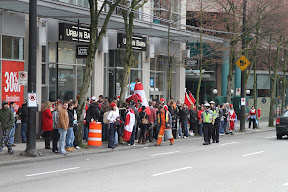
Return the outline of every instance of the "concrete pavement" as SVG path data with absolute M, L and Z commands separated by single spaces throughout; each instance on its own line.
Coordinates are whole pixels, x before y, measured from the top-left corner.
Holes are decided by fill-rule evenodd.
M 278 140 L 275 137 L 275 131 L 268 130 L 254 134 L 240 134 L 233 136 L 222 137 L 219 144 L 212 144 L 208 146 L 202 146 L 202 139 L 184 139 L 178 140 L 176 144 L 172 146 L 165 144 L 160 147 L 144 147 L 131 150 L 114 151 L 113 153 L 92 154 L 70 158 L 65 158 L 33 162 L 22 164 L 1 166 L 0 183 L 1 190 L 12 192 L 24 191 L 39 192 L 53 191 L 70 192 L 86 192 L 93 191 L 126 192 L 135 191 L 144 192 L 148 191 L 155 192 L 169 191 L 226 192 L 251 192 L 257 191 L 269 192 L 273 191 L 282 192 L 288 192 L 288 165 L 287 167 L 288 156 L 286 152 L 288 145 L 288 139 Z
M 35 158 L 19 156 L 21 152 L 25 151 L 26 148 L 26 144 L 20 143 L 16 144 L 16 147 L 13 148 L 15 154 L 11 155 L 7 154 L 7 148 L 2 149 L 4 150 L 0 154 L 0 166 L 2 165 L 22 163 L 28 162 L 48 160 L 52 159 L 65 158 L 67 157 L 83 155 L 99 153 L 111 152 L 115 151 L 130 150 L 134 148 L 140 148 L 154 146 L 156 141 L 152 143 L 148 143 L 144 145 L 140 145 L 136 143 L 136 146 L 134 147 L 129 146 L 125 145 L 120 145 L 116 148 L 112 150 L 112 149 L 107 148 L 107 142 L 103 142 L 103 144 L 101 148 L 93 148 L 93 147 L 85 149 L 77 150 L 75 152 L 71 152 L 66 156 L 58 154 L 53 153 L 51 150 L 44 149 L 44 141 L 38 141 L 36 145 L 37 150 L 41 152 L 43 156 Z M 248 123 L 246 126 L 246 131 L 244 132 L 239 132 L 239 123 L 236 124 L 236 130 L 235 135 L 256 133 L 266 131 L 275 130 L 275 128 L 264 126 L 268 124 L 266 121 L 262 121 L 264 122 L 260 122 L 261 129 L 248 129 Z M 186 139 L 176 139 L 175 142 L 181 142 L 185 140 L 199 140 L 199 144 L 203 141 L 202 137 L 190 137 Z M 227 136 L 223 136 L 221 137 L 225 137 Z

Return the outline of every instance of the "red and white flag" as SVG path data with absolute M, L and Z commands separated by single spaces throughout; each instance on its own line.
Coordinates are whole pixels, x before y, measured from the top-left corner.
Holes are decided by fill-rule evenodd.
M 185 99 L 184 103 L 189 107 L 193 104 L 195 104 L 196 100 L 195 99 L 190 91 L 186 89 L 185 94 Z
M 131 109 L 128 109 L 128 113 L 127 113 L 125 121 L 125 125 L 123 135 L 123 140 L 128 141 L 130 140 L 134 125 L 135 125 L 135 114 L 133 110 L 134 109 L 129 108 Z
M 143 86 L 141 82 L 139 82 L 135 84 L 134 94 L 139 94 L 141 98 L 142 102 L 141 100 L 141 105 L 146 107 L 146 111 L 147 115 L 150 115 L 151 113 L 150 108 L 148 104 L 148 103 L 144 90 Z M 140 107 L 139 113 L 142 109 Z

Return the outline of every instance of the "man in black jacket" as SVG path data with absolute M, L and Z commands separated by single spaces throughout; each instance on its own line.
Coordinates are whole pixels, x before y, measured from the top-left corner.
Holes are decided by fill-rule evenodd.
M 188 130 L 187 128 L 189 115 L 189 111 L 187 106 L 184 102 L 184 105 L 183 103 L 180 109 L 179 114 L 181 121 L 182 128 L 184 132 L 184 137 L 182 138 L 187 138 L 188 136 Z M 180 128 L 179 131 L 179 135 L 181 136 L 180 132 Z
M 26 143 L 27 141 L 26 134 L 27 130 L 27 126 L 28 110 L 27 103 L 26 101 L 23 105 L 22 103 L 22 107 L 19 108 L 17 112 L 17 113 L 19 116 L 21 120 L 21 133 L 22 143 Z
M 197 125 L 197 114 L 196 109 L 193 103 L 190 107 L 189 113 L 190 115 L 189 121 L 190 123 L 190 132 L 191 134 L 189 135 L 195 135 L 193 134 L 197 135 L 198 134 Z
M 97 102 L 96 101 L 96 97 L 92 97 L 91 99 L 91 103 L 88 109 L 87 108 L 86 117 L 86 122 L 89 127 L 89 123 L 93 120 L 92 119 L 96 121 L 98 121 L 100 117 L 99 103 Z

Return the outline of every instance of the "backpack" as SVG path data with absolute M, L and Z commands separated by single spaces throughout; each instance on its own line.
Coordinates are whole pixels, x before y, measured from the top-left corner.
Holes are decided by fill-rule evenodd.
M 108 124 L 110 123 L 108 119 L 107 118 L 110 111 L 108 111 L 104 113 L 103 116 L 103 123 Z

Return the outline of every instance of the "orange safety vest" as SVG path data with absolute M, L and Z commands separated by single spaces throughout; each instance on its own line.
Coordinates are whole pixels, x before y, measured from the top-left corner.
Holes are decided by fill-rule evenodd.
M 165 111 L 165 121 L 163 122 L 165 122 L 164 125 L 163 123 L 162 117 L 162 115 L 164 120 L 164 116 L 163 117 L 164 114 L 161 115 L 161 113 L 158 114 L 158 123 L 162 125 L 162 123 L 164 126 L 167 125 L 165 124 L 169 122 L 169 111 Z

